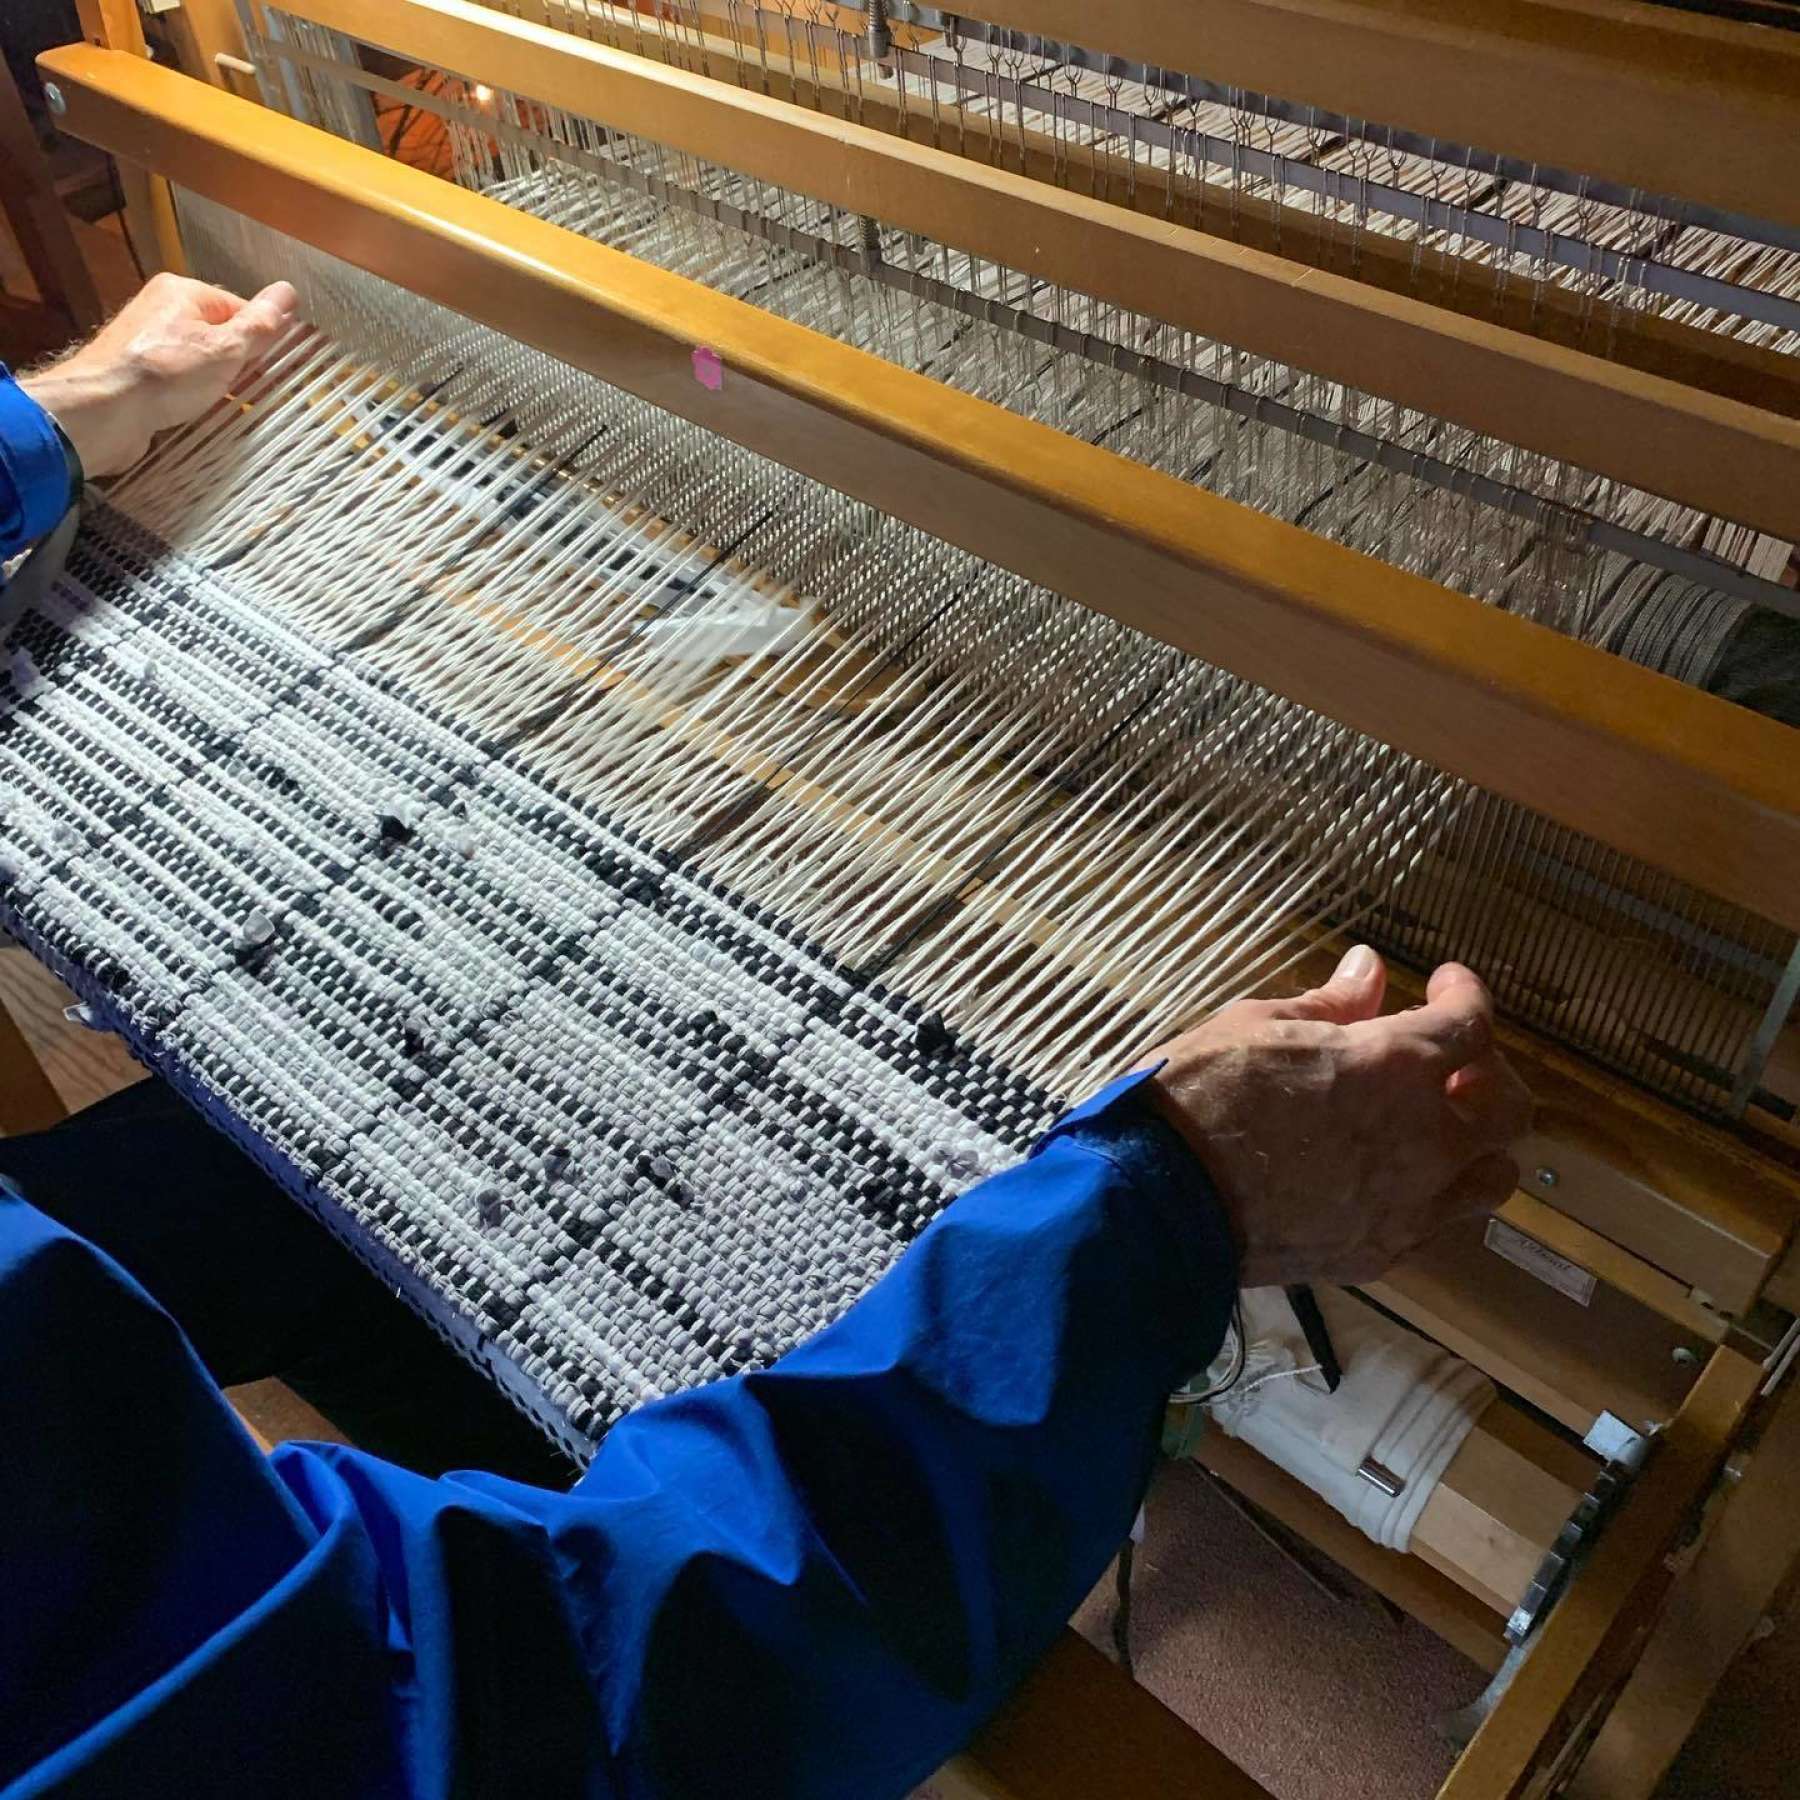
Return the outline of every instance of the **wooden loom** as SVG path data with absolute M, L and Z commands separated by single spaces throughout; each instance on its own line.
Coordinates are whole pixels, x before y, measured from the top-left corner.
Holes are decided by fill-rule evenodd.
M 1795 934 L 1800 931 L 1800 764 L 1789 728 L 1004 410 L 147 61 L 129 4 L 84 5 L 88 42 L 43 58 L 70 130 L 168 180 L 445 305 L 1149 635 L 1262 684 Z M 1375 1550 L 1295 1484 L 1236 1445 L 1207 1438 L 1198 1453 L 1216 1472 L 1491 1668 L 1504 1650 L 1499 1631 L 1599 1465 L 1574 1443 L 1604 1414 L 1662 1428 L 1658 1445 L 1445 1786 L 1446 1796 L 1648 1794 L 1800 1547 L 1785 1495 L 1800 1453 L 1793 1405 L 1762 1389 L 1800 1298 L 1794 1129 L 1776 1107 L 1707 1123 L 1539 1037 L 1515 1030 L 1510 1043 L 1543 1107 L 1527 1185 L 1502 1218 L 1595 1284 L 1582 1305 L 1486 1249 L 1479 1232 L 1431 1248 L 1368 1295 L 1478 1365 L 1522 1403 L 1483 1421 L 1434 1496 L 1406 1558 Z M 1403 255 L 1375 240 L 1346 267 L 1307 219 L 1253 194 L 1231 220 L 1187 222 L 1166 192 L 1004 125 L 945 142 L 870 76 L 866 98 L 780 52 L 747 58 L 722 7 L 689 32 L 635 31 L 628 50 L 450 0 L 299 0 L 284 11 L 422 66 L 457 72 L 1364 390 L 1785 539 L 1800 538 L 1800 394 L 1793 358 L 1656 318 L 1607 338 L 1580 309 L 1503 284 L 1446 290 L 1439 250 Z M 1059 0 L 983 0 L 980 21 L 1556 168 L 1578 169 L 1645 196 L 1677 192 L 1720 214 L 1793 227 L 1800 128 L 1800 39 L 1613 0 L 1428 9 L 1393 0 L 1116 5 L 1099 26 Z M 1071 1649 L 953 1777 L 975 1793 L 1085 1792 L 1071 1719 L 1144 1742 L 1143 1792 L 1233 1793 L 1253 1786 Z M 1761 1080 L 1780 1097 L 1791 1049 L 1774 1038 Z M 728 376 L 717 388 L 695 382 L 693 351 L 712 351 Z M 180 256 L 166 195 L 151 194 L 167 257 Z M 568 5 L 549 17 L 591 26 L 598 9 Z

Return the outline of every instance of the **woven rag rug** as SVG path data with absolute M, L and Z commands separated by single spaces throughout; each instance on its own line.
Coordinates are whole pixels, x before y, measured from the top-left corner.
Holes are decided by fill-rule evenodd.
M 75 987 L 92 1022 L 112 1030 L 307 1206 L 578 1458 L 643 1401 L 771 1361 L 849 1306 L 961 1189 L 1017 1156 L 1054 1113 L 1053 1103 L 956 1040 L 940 1021 L 832 962 L 741 898 L 573 802 L 397 685 L 233 596 L 229 569 L 197 567 L 104 506 L 91 510 L 65 576 L 12 633 L 0 676 L 0 921 Z

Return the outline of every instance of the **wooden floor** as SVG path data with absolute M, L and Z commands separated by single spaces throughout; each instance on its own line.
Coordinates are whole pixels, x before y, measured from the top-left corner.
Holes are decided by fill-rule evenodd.
M 76 1000 L 66 987 L 18 946 L 0 949 L 0 1000 L 21 1031 L 40 1066 L 48 1076 L 67 1110 L 74 1112 L 144 1077 L 144 1072 L 115 1035 L 93 1031 L 69 1022 L 64 1013 Z

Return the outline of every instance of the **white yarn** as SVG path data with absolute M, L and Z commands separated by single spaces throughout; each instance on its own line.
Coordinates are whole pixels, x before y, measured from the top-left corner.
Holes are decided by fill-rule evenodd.
M 1347 1295 L 1326 1290 L 1317 1295 L 1344 1375 L 1336 1394 L 1300 1377 L 1317 1372 L 1298 1322 L 1281 1288 L 1248 1289 L 1242 1296 L 1246 1345 L 1243 1377 L 1208 1408 L 1219 1428 L 1249 1444 L 1314 1491 L 1369 1537 L 1386 1548 L 1405 1551 L 1419 1516 L 1447 1467 L 1495 1394 L 1494 1386 L 1472 1366 Z M 1368 1459 L 1404 1482 L 1399 1494 L 1392 1497 L 1357 1473 Z

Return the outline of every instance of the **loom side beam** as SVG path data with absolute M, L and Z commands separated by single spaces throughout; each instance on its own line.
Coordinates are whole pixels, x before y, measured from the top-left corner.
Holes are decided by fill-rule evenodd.
M 1674 195 L 1740 215 L 1791 226 L 1800 222 L 1800 35 L 1625 0 L 1112 0 L 1102 9 L 1085 0 L 956 0 L 958 15 L 1315 106 L 1324 110 L 1616 182 L 1653 195 Z
M 1672 1583 L 1671 1554 L 1717 1475 L 1757 1396 L 1763 1378 L 1760 1364 L 1725 1347 L 1716 1350 L 1631 1489 L 1627 1501 L 1599 1536 L 1590 1559 L 1547 1618 L 1515 1679 L 1440 1788 L 1438 1800 L 1506 1800 L 1532 1792 L 1532 1778 L 1544 1765 L 1546 1739 L 1560 1722 L 1578 1735 L 1583 1719 L 1626 1679 Z
M 186 266 L 167 182 L 129 161 L 119 164 L 118 174 L 126 205 L 120 223 L 128 235 L 131 249 L 148 272 L 185 272 Z M 149 52 L 136 0 L 76 0 L 82 32 L 90 43 L 148 59 Z
M 1800 421 L 1283 256 L 855 123 L 458 0 L 391 0 L 374 14 L 358 0 L 292 0 L 291 13 L 426 64 L 462 73 L 1058 284 L 1269 357 L 1790 540 L 1800 539 Z
M 1530 807 L 1784 926 L 1800 930 L 1800 766 L 1791 729 L 966 395 L 546 223 L 130 55 L 71 45 L 39 60 L 63 93 L 69 130 L 239 211 L 471 317 L 1033 581 Z

